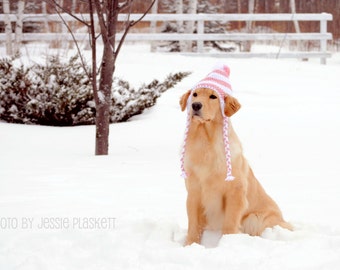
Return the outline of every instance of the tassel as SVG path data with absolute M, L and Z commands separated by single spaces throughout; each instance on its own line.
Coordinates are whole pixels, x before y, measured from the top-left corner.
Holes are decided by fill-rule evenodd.
M 233 175 L 232 177 L 232 166 L 230 149 L 229 138 L 228 129 L 229 131 L 229 124 L 228 117 L 227 117 L 223 115 L 224 119 L 223 126 L 223 135 L 225 150 L 226 157 L 227 175 L 225 181 L 231 181 L 235 179 Z
M 231 176 L 227 176 L 225 180 L 226 181 L 232 181 L 236 178 L 234 176 L 230 175 Z

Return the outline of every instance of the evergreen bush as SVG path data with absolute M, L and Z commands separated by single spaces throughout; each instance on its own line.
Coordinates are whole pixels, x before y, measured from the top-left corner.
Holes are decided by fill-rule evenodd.
M 70 58 L 68 62 L 64 63 L 57 57 L 50 57 L 45 65 L 35 64 L 28 68 L 13 66 L 13 59 L 0 59 L 0 119 L 8 122 L 15 123 L 35 124 L 55 126 L 68 126 L 94 124 L 96 112 L 91 82 L 84 70 L 77 56 Z M 162 82 L 155 80 L 148 84 L 143 85 L 137 89 L 130 87 L 129 83 L 118 78 L 114 78 L 112 89 L 112 95 L 110 113 L 110 123 L 126 121 L 133 116 L 141 113 L 147 108 L 153 106 L 160 95 L 190 74 L 187 72 L 180 72 L 175 74 L 171 74 Z

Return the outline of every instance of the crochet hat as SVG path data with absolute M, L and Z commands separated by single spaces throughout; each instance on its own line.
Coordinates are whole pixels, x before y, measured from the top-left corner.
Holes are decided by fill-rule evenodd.
M 186 179 L 187 175 L 184 169 L 184 159 L 186 148 L 186 142 L 189 129 L 190 125 L 190 103 L 194 90 L 201 88 L 206 88 L 210 89 L 214 91 L 218 94 L 220 102 L 223 119 L 223 137 L 225 149 L 226 159 L 227 172 L 226 181 L 231 181 L 235 179 L 232 175 L 232 170 L 230 149 L 229 138 L 228 134 L 229 124 L 228 117 L 225 115 L 224 110 L 225 105 L 224 98 L 226 96 L 232 96 L 232 90 L 229 78 L 230 70 L 228 66 L 223 64 L 219 64 L 202 80 L 194 86 L 191 90 L 191 94 L 188 100 L 187 113 L 187 122 L 183 147 L 181 159 L 181 164 L 182 176 Z
M 202 80 L 191 89 L 193 91 L 199 88 L 207 88 L 215 91 L 223 98 L 227 95 L 233 96 L 232 95 L 232 90 L 229 78 L 230 72 L 229 66 L 222 64 L 215 66 L 214 70 L 211 72 Z

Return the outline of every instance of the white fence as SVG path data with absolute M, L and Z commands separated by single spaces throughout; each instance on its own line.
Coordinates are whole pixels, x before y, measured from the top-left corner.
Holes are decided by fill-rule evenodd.
M 332 15 L 327 13 L 316 14 L 308 13 L 304 14 L 147 14 L 142 21 L 156 22 L 173 21 L 197 21 L 197 33 L 190 34 L 182 33 L 155 33 L 151 31 L 148 33 L 129 33 L 126 37 L 126 41 L 197 41 L 197 53 L 204 53 L 204 41 L 235 41 L 239 42 L 246 41 L 307 41 L 319 41 L 320 45 L 318 51 L 297 51 L 274 53 L 234 52 L 226 52 L 220 55 L 227 57 L 256 57 L 295 58 L 305 58 L 316 57 L 320 58 L 322 64 L 326 64 L 326 58 L 331 56 L 331 53 L 327 51 L 327 41 L 332 39 L 332 34 L 327 32 L 327 21 L 332 20 Z M 232 21 L 272 21 L 320 21 L 320 32 L 308 33 L 227 33 L 220 34 L 206 33 L 204 23 L 208 21 L 218 21 L 226 24 Z M 70 41 L 74 38 L 68 33 L 24 33 L 22 41 L 44 41 L 61 40 Z M 44 14 L 24 14 L 23 19 L 24 22 L 61 22 L 59 15 L 55 14 L 46 15 Z M 89 39 L 87 33 L 79 33 L 75 32 L 74 37 L 77 41 Z M 74 18 L 67 14 L 62 14 L 64 21 L 69 22 L 74 21 Z M 74 14 L 84 20 L 89 21 L 89 14 Z M 140 18 L 142 14 L 130 14 L 130 20 L 136 20 Z M 126 21 L 128 15 L 119 14 L 119 21 Z M 9 19 L 14 23 L 17 19 L 17 15 L 11 14 Z M 6 38 L 4 33 L 0 33 L 0 42 L 5 40 Z M 0 13 L 0 21 L 4 21 L 4 15 Z M 117 40 L 121 40 L 122 34 L 117 34 Z

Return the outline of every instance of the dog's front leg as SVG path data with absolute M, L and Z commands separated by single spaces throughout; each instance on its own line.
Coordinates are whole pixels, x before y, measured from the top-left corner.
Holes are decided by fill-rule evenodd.
M 231 193 L 228 193 L 225 199 L 224 220 L 222 231 L 223 234 L 235 234 L 241 232 L 241 220 L 246 209 L 248 204 L 245 193 L 244 189 L 241 187 L 235 187 Z
M 185 245 L 190 245 L 193 243 L 200 243 L 205 224 L 205 218 L 203 210 L 201 203 L 201 196 L 197 193 L 199 192 L 193 192 L 189 190 L 188 191 L 187 204 L 188 226 L 188 231 L 186 240 Z

